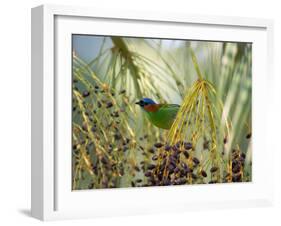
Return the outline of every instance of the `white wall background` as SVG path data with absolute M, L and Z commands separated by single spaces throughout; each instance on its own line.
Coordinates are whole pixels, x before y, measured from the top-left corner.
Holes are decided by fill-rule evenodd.
M 197 14 L 238 16 L 271 18 L 275 20 L 274 48 L 275 52 L 275 88 L 273 97 L 274 101 L 269 122 L 272 123 L 272 139 L 277 148 L 280 138 L 280 102 L 281 70 L 279 66 L 281 61 L 281 18 L 279 1 L 269 0 L 252 1 L 248 0 L 234 0 L 230 1 L 222 0 L 197 0 L 193 1 L 183 0 L 164 1 L 140 0 L 99 0 L 82 0 L 78 1 L 70 0 L 43 1 L 39 0 L 2 0 L 0 9 L 0 107 L 0 225 L 37 225 L 43 223 L 29 216 L 30 198 L 30 91 L 30 8 L 45 3 L 51 3 L 90 6 L 90 7 L 143 10 L 174 12 Z M 235 225 L 244 224 L 281 225 L 281 199 L 280 195 L 281 187 L 281 150 L 275 150 L 275 172 L 268 172 L 270 176 L 275 176 L 275 188 L 276 202 L 274 207 L 264 208 L 229 210 L 197 211 L 184 213 L 125 217 L 101 219 L 52 222 L 47 224 L 56 225 L 151 225 L 178 225 Z

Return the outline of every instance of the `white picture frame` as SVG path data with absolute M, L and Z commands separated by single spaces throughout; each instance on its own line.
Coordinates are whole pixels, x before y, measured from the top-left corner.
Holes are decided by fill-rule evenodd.
M 32 9 L 32 187 L 32 204 L 31 209 L 32 216 L 42 220 L 49 220 L 137 214 L 191 210 L 195 209 L 245 207 L 271 205 L 273 201 L 273 178 L 268 177 L 264 171 L 270 171 L 272 167 L 273 150 L 267 140 L 261 138 L 266 137 L 268 129 L 266 124 L 267 108 L 268 103 L 261 93 L 269 95 L 273 79 L 272 69 L 273 49 L 273 24 L 271 20 L 247 18 L 212 16 L 187 15 L 164 13 L 140 12 L 92 9 L 66 6 L 44 5 Z M 168 37 L 210 40 L 216 40 L 249 41 L 254 43 L 253 58 L 253 148 L 255 152 L 253 168 L 254 177 L 253 182 L 245 184 L 222 184 L 203 186 L 178 186 L 129 189 L 119 189 L 72 192 L 70 188 L 70 171 L 68 158 L 70 159 L 69 143 L 70 129 L 69 118 L 65 109 L 68 109 L 71 97 L 68 88 L 62 84 L 69 84 L 71 77 L 65 77 L 57 76 L 63 73 L 71 75 L 71 47 L 69 43 L 69 34 L 74 33 L 93 33 L 93 26 L 95 26 L 96 33 L 135 36 L 155 36 L 160 37 L 165 34 L 165 26 L 170 26 Z M 186 26 L 194 31 L 189 36 L 183 31 Z M 259 154 L 266 150 L 267 156 Z M 66 139 L 59 139 L 65 134 Z M 114 24 L 118 23 L 118 30 Z M 165 201 L 161 198 L 165 196 Z

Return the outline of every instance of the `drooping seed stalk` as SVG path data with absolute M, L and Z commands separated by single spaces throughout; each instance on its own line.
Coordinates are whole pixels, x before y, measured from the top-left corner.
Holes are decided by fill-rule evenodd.
M 212 165 L 217 167 L 219 163 L 219 159 L 217 134 L 217 130 L 216 123 L 220 121 L 219 115 L 215 115 L 214 112 L 218 110 L 213 108 L 217 105 L 211 104 L 210 96 L 211 92 L 213 97 L 212 101 L 219 101 L 217 96 L 215 94 L 215 90 L 211 83 L 204 79 L 199 67 L 196 57 L 193 51 L 191 49 L 191 55 L 192 59 L 196 72 L 198 76 L 198 79 L 187 92 L 184 98 L 175 120 L 171 128 L 168 133 L 167 140 L 170 145 L 174 145 L 182 141 L 186 141 L 190 139 L 194 147 L 195 147 L 199 139 L 209 134 L 211 137 L 211 143 L 210 154 Z M 220 171 L 218 169 L 217 174 L 217 179 L 221 181 Z M 193 165 L 191 159 L 189 159 L 189 165 Z M 210 126 L 210 132 L 206 129 Z M 165 170 L 165 176 L 167 176 L 167 172 Z M 193 117 L 194 121 L 190 122 Z M 166 166 L 169 164 L 167 162 Z

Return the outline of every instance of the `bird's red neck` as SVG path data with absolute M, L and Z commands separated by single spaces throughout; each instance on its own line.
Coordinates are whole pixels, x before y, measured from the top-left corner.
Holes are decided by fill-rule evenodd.
M 148 104 L 150 105 L 145 105 L 143 108 L 148 112 L 156 112 L 161 106 L 161 104 Z

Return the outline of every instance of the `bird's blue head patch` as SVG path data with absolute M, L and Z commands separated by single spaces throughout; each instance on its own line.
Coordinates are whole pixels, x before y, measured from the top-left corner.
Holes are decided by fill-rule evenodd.
M 147 105 L 151 105 L 156 104 L 152 99 L 148 98 L 144 98 L 142 99 L 138 102 L 135 103 L 139 105 L 142 107 L 146 106 Z

